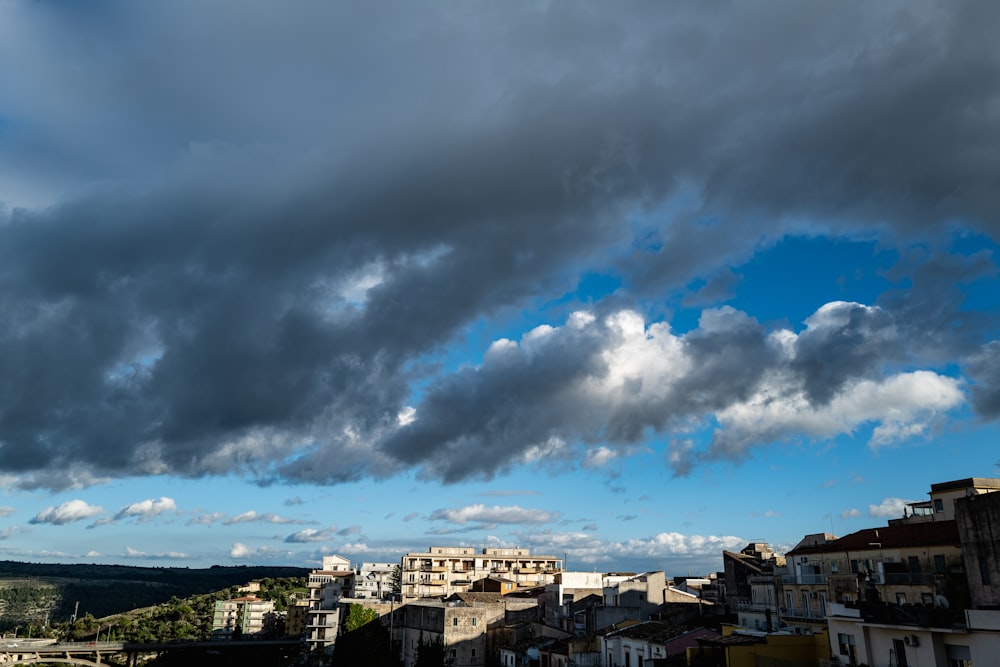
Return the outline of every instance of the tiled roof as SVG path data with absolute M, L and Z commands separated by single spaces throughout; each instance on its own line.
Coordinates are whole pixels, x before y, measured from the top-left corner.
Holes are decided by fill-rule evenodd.
M 935 521 L 893 525 L 867 529 L 855 532 L 823 545 L 804 547 L 797 547 L 786 555 L 790 556 L 817 553 L 833 553 L 851 550 L 856 551 L 924 546 L 959 545 L 960 541 L 956 521 Z

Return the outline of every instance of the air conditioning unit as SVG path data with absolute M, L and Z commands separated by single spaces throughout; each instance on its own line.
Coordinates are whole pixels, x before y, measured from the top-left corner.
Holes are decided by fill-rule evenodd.
M 915 647 L 919 645 L 919 640 L 918 636 L 914 635 L 904 635 L 904 645 L 909 646 Z

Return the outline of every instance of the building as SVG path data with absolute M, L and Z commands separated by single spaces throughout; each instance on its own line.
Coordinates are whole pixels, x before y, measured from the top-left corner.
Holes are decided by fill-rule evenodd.
M 355 570 L 354 584 L 350 597 L 355 599 L 378 600 L 390 600 L 395 592 L 396 575 L 399 565 L 394 563 L 363 563 Z
M 655 621 L 646 621 L 607 632 L 600 637 L 600 654 L 606 665 L 630 667 L 648 667 L 656 661 L 662 661 L 674 656 L 685 654 L 688 649 L 699 647 L 699 639 L 716 638 L 721 637 L 719 632 L 706 628 L 662 623 Z
M 220 639 L 226 639 L 236 637 L 251 637 L 263 635 L 268 627 L 268 617 L 274 613 L 274 602 L 263 600 L 251 595 L 223 601 L 216 601 L 214 608 L 212 637 Z
M 494 602 L 477 602 L 425 600 L 414 601 L 402 607 L 401 613 L 403 620 L 400 635 L 403 667 L 414 667 L 421 644 L 440 643 L 443 647 L 445 660 L 453 667 L 485 667 L 488 659 L 487 634 L 488 625 L 504 619 L 504 603 L 499 599 Z
M 1000 491 L 1000 479 L 986 478 L 967 478 L 948 482 L 932 484 L 928 500 L 909 504 L 909 513 L 904 512 L 904 518 L 891 520 L 890 525 L 901 522 L 906 523 L 929 521 L 950 521 L 956 518 L 955 504 L 957 500 L 970 496 L 987 494 L 993 492 Z
M 290 638 L 297 637 L 304 637 L 308 620 L 308 613 L 310 608 L 310 604 L 308 600 L 292 600 L 289 604 L 286 611 L 285 636 Z
M 309 608 L 305 636 L 310 651 L 330 651 L 338 635 L 340 614 L 339 603 L 342 598 L 349 596 L 354 584 L 355 573 L 349 560 L 337 555 L 323 557 L 322 568 L 311 572 L 308 577 L 309 599 Z
M 831 574 L 831 588 L 836 589 L 838 579 L 854 579 L 844 584 L 838 601 L 830 605 L 827 618 L 831 653 L 843 664 L 891 665 L 897 667 L 930 664 L 967 667 L 972 664 L 991 664 L 1000 652 L 1000 596 L 992 593 L 1000 546 L 1000 491 L 1000 479 L 969 478 L 931 485 L 930 501 L 912 504 L 904 517 L 891 521 L 887 528 L 868 529 L 833 542 L 842 544 L 848 574 Z
M 645 618 L 663 604 L 666 586 L 665 574 L 661 571 L 653 571 L 633 575 L 617 576 L 609 576 L 602 590 L 605 607 L 632 607 L 639 610 L 640 618 Z
M 531 555 L 527 549 L 513 548 L 485 548 L 478 552 L 472 547 L 450 547 L 432 546 L 425 552 L 406 553 L 401 559 L 401 590 L 404 601 L 425 597 L 443 597 L 458 592 L 468 592 L 471 588 L 472 582 L 493 575 L 499 575 L 516 583 L 518 587 L 543 585 L 552 582 L 556 574 L 562 570 L 562 559 L 553 556 Z
M 471 592 L 491 592 L 500 593 L 504 595 L 511 593 L 518 589 L 517 582 L 497 576 L 490 576 L 485 578 L 473 581 L 471 588 Z

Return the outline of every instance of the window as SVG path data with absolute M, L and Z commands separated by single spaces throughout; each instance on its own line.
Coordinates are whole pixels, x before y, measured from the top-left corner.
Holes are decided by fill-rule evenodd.
M 947 663 L 948 667 L 972 667 L 971 653 L 969 646 L 945 644 Z
M 991 585 L 991 581 L 989 568 L 989 564 L 986 559 L 982 558 L 978 558 L 980 573 L 983 586 L 984 585 Z
M 839 561 L 837 560 L 831 560 L 830 563 L 830 571 L 835 574 L 839 572 Z
M 897 605 L 906 605 L 906 593 L 896 592 L 896 601 Z
M 909 556 L 907 560 L 909 572 L 913 573 L 917 573 L 921 572 L 921 568 L 919 558 L 916 556 Z
M 847 656 L 852 664 L 856 659 L 855 639 L 853 634 L 845 633 L 838 633 L 838 643 L 840 655 Z
M 945 555 L 934 555 L 933 559 L 934 563 L 935 573 L 946 573 L 947 569 Z
M 934 509 L 936 513 L 940 513 L 944 512 L 944 504 L 942 499 L 938 498 L 939 499 L 934 499 Z
M 451 649 L 450 652 L 450 656 L 453 661 L 457 658 L 457 649 Z
M 860 572 L 858 560 L 853 559 L 851 560 L 850 561 L 850 571 L 853 573 L 858 573 Z
M 472 648 L 474 649 L 471 649 L 471 657 L 474 658 L 476 657 L 476 649 Z
M 471 620 L 471 624 L 472 626 L 476 626 L 477 624 L 477 618 L 473 617 Z

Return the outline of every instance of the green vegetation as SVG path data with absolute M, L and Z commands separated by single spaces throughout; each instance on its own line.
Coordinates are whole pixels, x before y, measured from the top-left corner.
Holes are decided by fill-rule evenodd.
M 263 582 L 260 597 L 274 600 L 276 610 L 284 610 L 288 594 L 297 587 L 304 589 L 305 568 L 277 567 L 215 566 L 207 569 L 134 567 L 111 565 L 83 565 L 37 564 L 0 561 L 0 632 L 12 633 L 18 627 L 20 636 L 25 636 L 30 629 L 36 638 L 48 623 L 66 626 L 79 602 L 78 617 L 80 622 L 89 614 L 93 619 L 111 616 L 135 609 L 151 607 L 198 595 L 210 595 L 217 591 L 228 591 L 232 587 L 256 580 Z M 180 609 L 173 612 L 180 628 L 187 622 L 196 629 L 201 626 L 186 619 L 191 615 Z M 202 613 L 192 606 L 194 616 Z M 208 621 L 210 626 L 212 616 L 209 610 Z M 302 581 L 301 586 L 289 580 Z
M 223 590 L 182 599 L 174 597 L 165 603 L 98 619 L 88 613 L 73 623 L 68 622 L 57 624 L 53 629 L 63 637 L 75 641 L 85 641 L 102 639 L 132 642 L 150 642 L 180 640 L 202 640 L 211 638 L 215 602 L 245 595 L 235 586 Z M 275 600 L 276 611 L 279 606 L 286 609 L 289 595 L 306 595 L 306 577 L 282 578 L 269 578 L 259 580 L 261 590 L 254 594 L 263 599 Z

